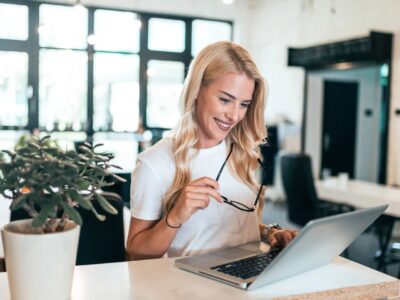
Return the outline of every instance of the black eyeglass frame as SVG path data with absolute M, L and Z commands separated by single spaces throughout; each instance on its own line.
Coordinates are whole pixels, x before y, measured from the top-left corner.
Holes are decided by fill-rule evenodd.
M 247 212 L 253 212 L 255 209 L 259 200 L 260 195 L 262 190 L 263 185 L 261 182 L 259 191 L 258 191 L 256 199 L 254 203 L 253 207 L 249 207 L 246 205 L 240 202 L 232 200 L 230 200 L 226 197 L 222 195 L 221 194 L 221 199 L 222 197 L 224 203 L 228 204 L 242 211 Z M 231 156 L 234 144 L 232 142 L 230 150 L 224 162 L 221 167 L 215 180 L 218 181 L 225 166 L 230 156 Z M 257 160 L 265 171 L 265 167 L 259 158 L 258 160 Z

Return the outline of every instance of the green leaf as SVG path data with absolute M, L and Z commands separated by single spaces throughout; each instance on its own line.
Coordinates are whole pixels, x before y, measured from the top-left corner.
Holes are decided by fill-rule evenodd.
M 113 173 L 110 175 L 119 181 L 122 182 L 126 182 L 127 180 Z
M 50 139 L 52 137 L 49 135 L 47 135 L 45 136 L 39 140 L 41 141 L 39 142 L 43 143 L 46 139 Z
M 110 166 L 115 168 L 118 169 L 123 170 L 123 168 L 117 165 L 111 164 Z
M 64 211 L 69 217 L 71 219 L 77 224 L 81 226 L 82 226 L 83 222 L 81 217 L 77 210 L 74 209 L 64 202 L 61 202 L 61 205 L 64 210 Z
M 97 148 L 101 146 L 105 146 L 103 145 L 105 144 L 99 143 L 95 145 L 94 145 L 93 149 Z
M 37 143 L 33 142 L 30 141 L 29 143 L 28 141 L 28 145 L 36 149 L 36 150 L 40 150 L 41 148 Z
M 91 210 L 95 215 L 98 220 L 103 221 L 107 218 L 103 215 L 98 213 L 94 207 L 93 205 L 91 208 Z
M 91 201 L 87 199 L 86 199 L 79 194 L 76 190 L 69 190 L 68 193 L 72 199 L 76 201 L 79 205 L 80 206 L 87 210 L 90 210 L 92 206 Z
M 13 200 L 10 206 L 11 211 L 12 210 L 15 210 L 21 208 L 26 201 L 30 195 L 30 193 L 26 193 L 28 194 L 22 194 Z
M 15 156 L 16 155 L 12 152 L 8 150 L 3 150 L 0 152 L 2 152 L 8 155 L 9 156 L 11 157 L 9 158 L 14 158 Z
M 90 186 L 90 182 L 89 181 L 85 179 L 81 179 L 81 180 L 77 182 L 78 187 L 83 190 L 85 190 Z
M 118 214 L 118 212 L 101 194 L 96 194 L 96 197 L 100 205 L 103 209 L 109 213 L 114 215 Z
M 32 224 L 33 227 L 39 227 L 43 225 L 44 224 L 51 213 L 53 208 L 53 205 L 49 204 L 43 204 L 41 207 L 41 209 L 38 215 L 33 219 Z

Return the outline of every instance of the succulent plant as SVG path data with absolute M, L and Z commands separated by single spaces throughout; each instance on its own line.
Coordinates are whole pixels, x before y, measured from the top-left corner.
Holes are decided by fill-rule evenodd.
M 117 181 L 125 182 L 124 179 L 113 173 L 110 169 L 120 167 L 110 164 L 113 154 L 106 152 L 101 152 L 97 149 L 103 144 L 92 145 L 86 142 L 79 147 L 79 153 L 73 150 L 64 151 L 48 136 L 41 138 L 34 138 L 16 147 L 14 151 L 2 150 L 3 154 L 0 158 L 0 193 L 5 197 L 11 199 L 10 210 L 16 210 L 22 208 L 33 218 L 32 227 L 40 227 L 44 233 L 62 231 L 67 220 L 69 219 L 82 226 L 82 219 L 76 208 L 79 206 L 92 211 L 99 220 L 104 220 L 106 216 L 96 211 L 91 201 L 96 198 L 101 207 L 108 213 L 117 214 L 116 209 L 98 192 L 104 187 L 112 185 Z

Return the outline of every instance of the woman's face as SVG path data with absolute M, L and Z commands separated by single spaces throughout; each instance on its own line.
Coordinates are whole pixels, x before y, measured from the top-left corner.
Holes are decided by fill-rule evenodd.
M 255 85 L 255 82 L 244 74 L 232 73 L 226 73 L 206 85 L 201 87 L 198 96 L 196 103 L 196 115 L 198 127 L 198 148 L 208 148 L 216 145 L 226 138 L 231 129 L 243 119 L 251 103 Z

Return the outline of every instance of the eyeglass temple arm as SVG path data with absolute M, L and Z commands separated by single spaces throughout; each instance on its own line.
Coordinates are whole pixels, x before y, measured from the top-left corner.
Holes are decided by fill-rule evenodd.
M 259 157 L 257 160 L 260 165 L 264 170 L 265 172 L 269 172 L 268 171 L 263 163 Z

